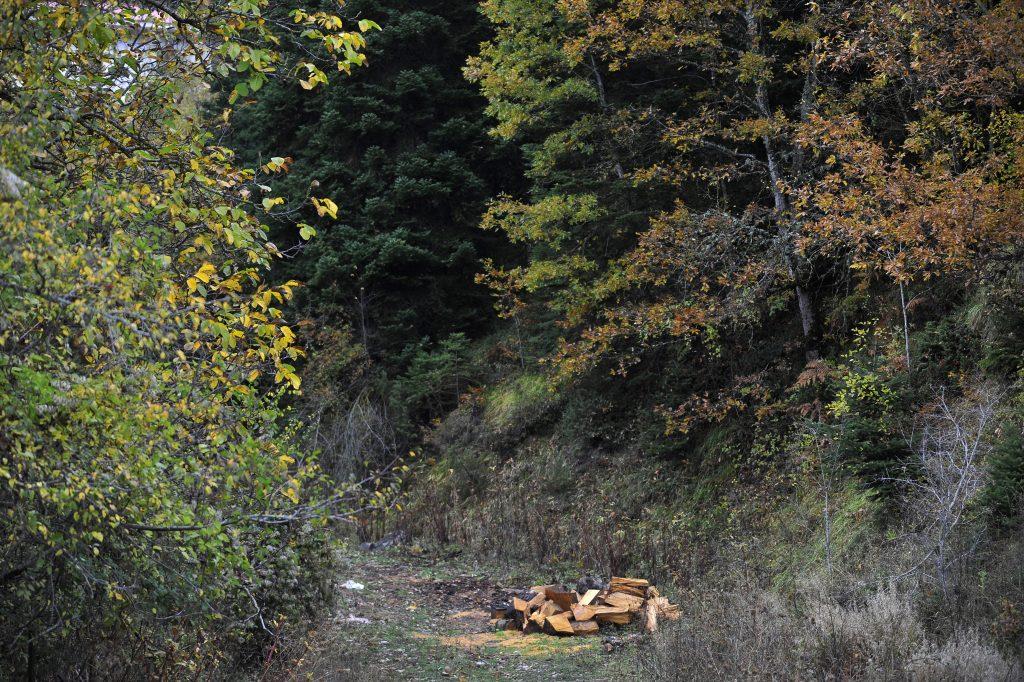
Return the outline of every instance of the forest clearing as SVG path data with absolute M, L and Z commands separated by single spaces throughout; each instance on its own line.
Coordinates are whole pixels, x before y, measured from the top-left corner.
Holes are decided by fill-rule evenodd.
M 1006 0 L 0 0 L 0 680 L 842 680 L 1024 681 L 1024 1 Z
M 626 634 L 570 640 L 495 629 L 485 605 L 503 596 L 512 581 L 528 579 L 528 574 L 510 573 L 493 564 L 472 562 L 463 557 L 412 556 L 393 549 L 383 554 L 347 553 L 342 561 L 343 570 L 366 580 L 364 590 L 343 590 L 334 617 L 299 646 L 299 653 L 283 657 L 280 670 L 268 671 L 273 679 L 363 679 L 568 680 L 579 679 L 608 680 L 628 678 L 632 672 L 635 647 Z

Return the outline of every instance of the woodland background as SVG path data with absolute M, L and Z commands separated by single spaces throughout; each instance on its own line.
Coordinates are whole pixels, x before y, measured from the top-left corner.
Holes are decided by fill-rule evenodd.
M 638 674 L 655 680 L 762 676 L 861 679 L 1020 679 L 1024 639 L 1024 8 L 1020 2 L 891 0 L 849 2 L 634 0 L 353 0 L 300 12 L 266 2 L 45 4 L 5 0 L 0 77 L 0 166 L 17 180 L 0 206 L 4 226 L 0 277 L 0 525 L 0 645 L 19 670 L 210 675 L 241 674 L 275 655 L 331 601 L 331 542 L 373 540 L 398 529 L 420 544 L 605 574 L 642 573 L 684 594 L 682 623 L 653 642 Z M 141 58 L 129 57 L 143 7 L 157 36 Z

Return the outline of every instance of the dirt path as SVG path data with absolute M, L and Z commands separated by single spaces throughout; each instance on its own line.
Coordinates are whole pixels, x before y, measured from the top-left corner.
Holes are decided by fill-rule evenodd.
M 621 638 L 608 637 L 556 638 L 540 634 L 524 635 L 518 632 L 496 632 L 489 626 L 486 604 L 506 597 L 512 589 L 532 584 L 526 576 L 501 575 L 497 570 L 468 565 L 457 559 L 446 560 L 387 553 L 354 552 L 343 555 L 341 581 L 352 580 L 365 586 L 361 590 L 341 588 L 335 616 L 308 639 L 306 650 L 288 675 L 288 679 L 339 680 L 609 680 L 630 679 L 630 648 L 617 645 Z

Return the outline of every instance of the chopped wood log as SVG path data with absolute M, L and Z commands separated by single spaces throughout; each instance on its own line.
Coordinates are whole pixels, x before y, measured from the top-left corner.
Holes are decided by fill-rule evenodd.
M 574 635 L 575 631 L 570 621 L 567 613 L 561 613 L 550 616 L 546 619 L 545 624 L 546 629 L 554 634 L 561 635 Z
M 624 625 L 630 623 L 632 619 L 632 615 L 626 608 L 607 606 L 603 606 L 595 609 L 594 617 L 598 622 Z
M 613 585 L 609 590 L 610 593 L 622 593 L 642 598 L 644 598 L 646 594 L 646 588 L 636 587 L 625 585 Z
M 655 632 L 666 621 L 678 619 L 681 614 L 680 608 L 661 595 L 660 591 L 646 579 L 615 576 L 606 584 L 600 582 L 574 590 L 561 585 L 547 585 L 535 586 L 529 591 L 513 592 L 511 603 L 498 601 L 488 605 L 494 628 L 521 628 L 525 633 L 538 632 L 561 636 L 598 634 L 605 623 L 627 625 L 637 619 L 645 633 Z
M 622 592 L 614 592 L 606 596 L 604 600 L 605 605 L 616 607 L 626 608 L 631 612 L 638 612 L 644 604 L 644 600 L 640 597 Z
M 646 633 L 654 633 L 658 627 L 658 605 L 652 600 L 648 600 L 644 605 L 642 614 L 643 628 Z
M 573 616 L 576 621 L 585 621 L 592 620 L 595 614 L 597 607 L 586 605 L 578 604 L 573 606 L 572 610 Z
M 546 590 L 547 598 L 555 603 L 564 611 L 570 610 L 574 602 L 576 595 L 572 592 L 562 591 L 552 588 Z
M 571 623 L 574 633 L 579 636 L 588 635 L 597 635 L 600 631 L 599 624 L 595 621 L 591 620 L 583 621 L 578 620 Z

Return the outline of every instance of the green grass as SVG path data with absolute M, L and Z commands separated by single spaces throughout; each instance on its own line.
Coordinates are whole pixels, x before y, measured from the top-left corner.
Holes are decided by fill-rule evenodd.
M 440 596 L 434 587 L 480 581 L 495 588 L 525 587 L 552 579 L 551 567 L 501 565 L 464 556 L 413 555 L 401 548 L 389 552 L 365 553 L 349 549 L 340 553 L 340 577 L 365 583 L 364 591 L 340 590 L 336 613 L 343 617 L 353 611 L 372 620 L 368 625 L 336 624 L 322 627 L 302 670 L 293 673 L 289 679 L 385 680 L 605 680 L 628 679 L 632 661 L 629 651 L 604 652 L 603 637 L 561 638 L 490 630 L 479 604 L 468 606 L 465 598 Z M 455 618 L 450 611 L 475 608 L 480 613 L 468 622 Z

